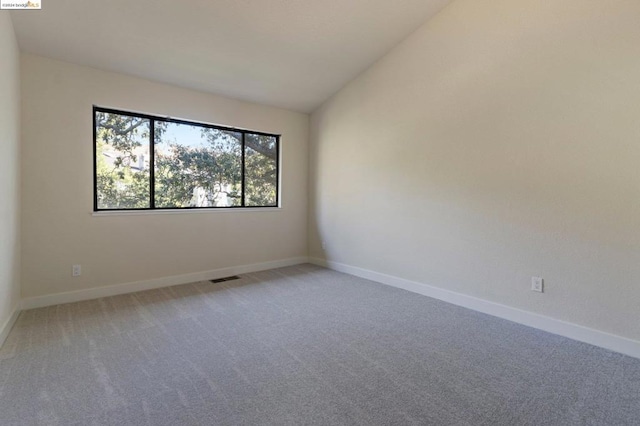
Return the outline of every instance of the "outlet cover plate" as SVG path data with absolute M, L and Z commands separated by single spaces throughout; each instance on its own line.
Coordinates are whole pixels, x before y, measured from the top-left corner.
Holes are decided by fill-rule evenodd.
M 543 278 L 539 277 L 532 277 L 531 280 L 531 290 L 533 291 L 542 293 L 544 290 L 544 282 Z

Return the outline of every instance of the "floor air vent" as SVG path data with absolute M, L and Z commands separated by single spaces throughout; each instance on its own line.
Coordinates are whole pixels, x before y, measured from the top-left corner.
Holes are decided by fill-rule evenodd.
M 230 277 L 225 277 L 217 279 L 210 280 L 210 282 L 214 283 L 218 283 L 227 281 L 236 280 L 240 278 L 239 276 L 228 276 Z

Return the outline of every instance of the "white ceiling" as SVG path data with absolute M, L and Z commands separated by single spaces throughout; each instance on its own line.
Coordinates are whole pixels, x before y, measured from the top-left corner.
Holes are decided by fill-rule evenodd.
M 19 46 L 22 51 L 107 70 L 115 71 L 203 91 L 304 112 L 310 112 L 443 8 L 451 0 L 125 0 L 42 0 L 42 10 L 11 11 Z

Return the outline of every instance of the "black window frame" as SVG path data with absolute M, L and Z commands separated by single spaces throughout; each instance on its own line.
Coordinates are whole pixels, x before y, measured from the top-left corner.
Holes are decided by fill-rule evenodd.
M 259 209 L 271 209 L 280 207 L 280 171 L 281 165 L 280 142 L 281 135 L 240 128 L 217 125 L 201 122 L 174 118 L 166 116 L 148 114 L 97 106 L 93 104 L 93 212 L 116 212 L 127 211 L 131 212 L 146 211 L 197 210 Z M 154 133 L 156 120 L 166 122 L 208 128 L 241 134 L 241 150 L 242 154 L 241 165 L 241 205 L 235 206 L 215 206 L 199 207 L 195 206 L 181 207 L 155 207 L 155 152 Z M 133 208 L 98 208 L 97 167 L 97 123 L 96 116 L 98 112 L 123 115 L 149 120 L 149 186 L 149 207 Z M 276 192 L 276 204 L 263 206 L 245 205 L 245 163 L 246 149 L 245 140 L 247 134 L 275 137 L 276 165 Z

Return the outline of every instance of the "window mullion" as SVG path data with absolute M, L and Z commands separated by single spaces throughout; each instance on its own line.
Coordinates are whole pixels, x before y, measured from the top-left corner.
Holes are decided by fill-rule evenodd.
M 149 205 L 151 209 L 155 209 L 155 120 L 151 118 L 150 122 L 149 151 L 150 158 L 149 162 L 150 171 L 149 169 L 150 176 L 150 203 Z
M 243 132 L 240 134 L 242 135 L 241 140 L 242 144 L 241 151 L 242 149 L 241 157 L 242 155 L 241 168 L 241 206 L 245 208 L 245 151 L 246 153 L 245 144 L 245 133 Z

